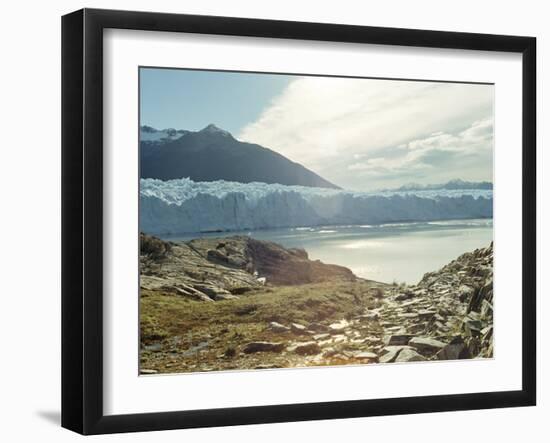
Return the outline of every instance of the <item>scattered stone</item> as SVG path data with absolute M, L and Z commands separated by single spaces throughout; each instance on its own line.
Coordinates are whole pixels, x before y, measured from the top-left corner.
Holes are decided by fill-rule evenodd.
M 395 299 L 397 301 L 402 301 L 410 299 L 414 297 L 415 295 L 415 293 L 410 290 L 407 290 L 402 293 L 396 296 Z
M 371 288 L 367 291 L 367 295 L 368 295 L 375 298 L 379 298 L 379 299 L 384 297 L 384 291 L 380 288 Z
M 417 304 L 418 304 L 419 300 L 411 300 L 401 304 L 401 307 L 404 308 L 408 308 L 413 306 Z
M 324 334 L 319 334 L 313 335 L 313 338 L 316 340 L 324 340 L 328 339 L 331 335 L 327 333 L 322 333 Z
M 347 320 L 343 319 L 338 322 L 333 323 L 329 325 L 329 328 L 333 331 L 341 331 L 349 326 L 349 322 Z
M 466 348 L 464 343 L 452 343 L 447 345 L 439 351 L 436 355 L 436 359 L 441 360 L 457 360 L 465 357 L 464 351 L 465 353 Z
M 157 370 L 151 369 L 140 369 L 140 374 L 144 375 L 148 375 L 157 374 L 158 372 Z
M 474 292 L 474 290 L 472 287 L 465 285 L 461 285 L 458 289 L 459 302 L 464 303 L 470 299 Z
M 407 348 L 403 348 L 398 354 L 395 360 L 395 362 L 399 363 L 400 362 L 407 362 L 424 361 L 427 359 L 426 358 L 416 352 L 415 350 Z
M 234 296 L 228 291 L 220 287 L 214 286 L 215 285 L 193 284 L 193 288 L 205 294 L 211 298 L 215 300 L 220 300 L 227 299 L 223 297 L 237 298 L 239 297 Z
M 277 322 L 270 322 L 269 325 L 269 330 L 270 330 L 276 333 L 282 333 L 289 332 L 290 330 L 290 328 L 281 324 Z
M 333 347 L 329 347 L 324 350 L 323 355 L 325 357 L 332 357 L 340 352 Z
M 412 335 L 408 335 L 402 334 L 404 335 L 392 335 L 387 337 L 386 344 L 389 346 L 398 346 L 407 345 L 412 337 Z
M 245 345 L 242 351 L 246 354 L 262 352 L 273 352 L 278 353 L 283 351 L 285 347 L 284 343 L 276 342 L 262 342 L 251 342 Z
M 371 361 L 378 361 L 378 355 L 372 352 L 364 351 L 366 352 L 361 352 L 352 356 L 356 359 L 363 360 L 363 359 Z
M 435 316 L 437 312 L 433 310 L 421 310 L 417 312 L 420 319 L 427 319 L 431 318 Z
M 321 348 L 316 342 L 312 341 L 313 342 L 307 342 L 296 345 L 294 352 L 300 355 L 312 355 L 317 354 L 321 352 Z
M 162 348 L 162 347 L 161 343 L 152 343 L 154 344 L 146 345 L 145 344 L 144 349 L 148 351 L 155 352 L 160 352 Z
M 481 330 L 481 332 L 482 340 L 485 341 L 491 340 L 493 335 L 493 327 L 494 326 L 490 325 Z
M 228 294 L 222 293 L 220 293 L 214 296 L 214 300 L 217 301 L 226 300 L 239 299 L 239 297 L 230 293 Z
M 470 337 L 466 339 L 465 344 L 466 342 L 467 352 L 468 352 L 470 356 L 475 357 L 480 353 L 482 348 L 480 338 L 476 337 Z
M 444 348 L 446 345 L 446 343 L 440 341 L 432 338 L 426 337 L 415 337 L 410 340 L 408 344 L 416 349 L 418 352 L 423 353 L 433 354 Z
M 307 327 L 303 325 L 296 323 L 291 323 L 291 331 L 296 334 L 305 334 L 307 330 Z
M 379 362 L 382 363 L 390 363 L 395 361 L 399 353 L 404 349 L 413 349 L 407 346 L 388 346 L 383 349 L 385 353 L 381 356 L 379 358 Z
M 480 320 L 475 320 L 469 317 L 465 317 L 463 321 L 463 329 L 466 334 L 467 335 L 473 337 L 477 337 L 481 334 L 482 324 Z
M 416 313 L 413 312 L 409 313 L 402 313 L 398 314 L 398 317 L 406 319 L 411 319 L 419 317 L 419 314 L 421 313 Z
M 275 364 L 261 364 L 256 366 L 255 365 L 254 369 L 272 369 L 281 368 L 282 366 Z
M 378 312 L 373 312 L 371 313 L 363 314 L 357 317 L 360 320 L 374 321 L 378 320 L 380 316 Z
M 488 318 L 492 319 L 493 315 L 493 307 L 491 303 L 486 300 L 482 300 L 481 311 L 481 316 L 484 318 Z
M 323 324 L 319 323 L 312 323 L 308 325 L 308 330 L 316 332 L 326 332 L 330 330 L 331 329 L 327 326 Z

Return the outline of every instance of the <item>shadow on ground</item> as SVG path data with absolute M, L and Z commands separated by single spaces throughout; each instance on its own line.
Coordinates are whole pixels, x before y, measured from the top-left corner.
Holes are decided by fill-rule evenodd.
M 60 411 L 55 410 L 51 410 L 49 411 L 37 411 L 36 414 L 38 416 L 44 420 L 52 424 L 59 426 L 61 423 L 61 415 Z

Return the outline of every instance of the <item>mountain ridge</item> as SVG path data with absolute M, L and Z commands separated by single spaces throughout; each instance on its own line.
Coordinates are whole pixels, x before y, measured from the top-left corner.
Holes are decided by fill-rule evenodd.
M 140 126 L 140 177 L 167 180 L 182 178 L 189 178 L 195 181 L 209 181 L 224 180 L 244 183 L 261 182 L 270 184 L 277 183 L 285 185 L 293 185 L 336 189 L 340 188 L 307 168 L 266 147 L 256 144 L 239 141 L 228 132 L 211 123 L 199 131 L 178 130 L 171 128 L 160 130 L 147 126 Z
M 452 179 L 444 183 L 430 184 L 423 185 L 418 183 L 408 183 L 396 188 L 383 189 L 382 191 L 412 191 L 435 190 L 439 190 L 443 189 L 448 190 L 468 190 L 472 189 L 485 190 L 493 190 L 493 183 L 486 181 L 468 181 L 456 178 L 457 179 Z

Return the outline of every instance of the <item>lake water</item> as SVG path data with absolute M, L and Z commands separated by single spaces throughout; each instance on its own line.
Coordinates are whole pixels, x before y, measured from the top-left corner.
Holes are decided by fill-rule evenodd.
M 302 247 L 308 252 L 310 259 L 318 259 L 326 263 L 338 264 L 349 268 L 359 277 L 388 283 L 395 282 L 417 283 L 426 272 L 437 270 L 463 253 L 489 245 L 493 238 L 493 224 L 491 219 L 472 219 L 466 220 L 423 222 L 397 223 L 378 225 L 307 227 L 223 233 L 195 234 L 162 237 L 171 241 L 188 240 L 199 237 L 219 237 L 235 235 L 248 235 L 256 239 L 273 241 L 287 247 Z

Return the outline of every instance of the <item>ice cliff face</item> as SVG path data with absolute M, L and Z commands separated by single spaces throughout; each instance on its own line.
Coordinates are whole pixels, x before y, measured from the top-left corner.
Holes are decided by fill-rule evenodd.
M 304 226 L 354 224 L 375 224 L 408 221 L 424 221 L 492 217 L 493 211 L 492 190 L 436 190 L 366 193 L 319 188 L 258 183 L 242 183 L 222 181 L 208 182 L 195 182 L 189 179 L 163 181 L 154 179 L 142 179 L 140 189 L 140 230 L 152 234 L 188 233 L 214 231 L 231 231 Z

